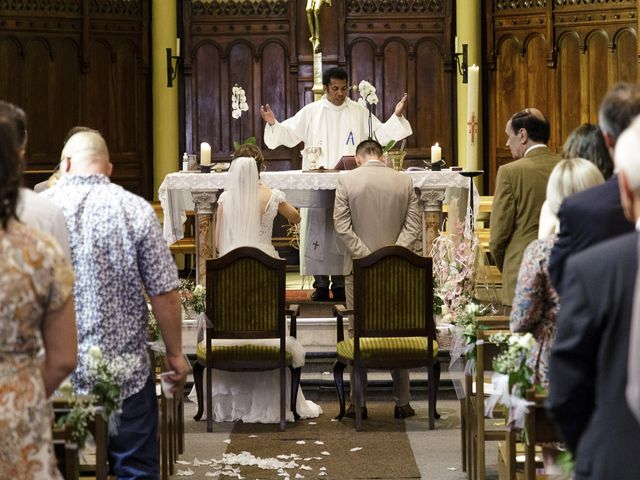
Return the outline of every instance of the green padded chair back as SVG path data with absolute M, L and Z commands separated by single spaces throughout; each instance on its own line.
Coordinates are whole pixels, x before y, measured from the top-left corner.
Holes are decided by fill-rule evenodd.
M 207 260 L 207 284 L 206 297 L 207 315 L 210 321 L 209 330 L 212 338 L 277 338 L 285 335 L 285 314 L 286 260 L 276 259 L 254 247 L 240 247 L 217 259 Z
M 354 300 L 355 334 L 359 337 L 404 336 L 435 336 L 435 326 L 433 322 L 433 299 L 432 258 L 417 256 L 404 247 L 390 246 L 378 250 L 367 257 L 354 260 Z

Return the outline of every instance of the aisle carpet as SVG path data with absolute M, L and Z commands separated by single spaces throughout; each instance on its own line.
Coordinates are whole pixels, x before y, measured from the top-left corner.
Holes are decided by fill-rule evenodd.
M 321 402 L 324 412 L 319 418 L 287 424 L 286 432 L 279 432 L 276 425 L 246 424 L 238 423 L 233 425 L 225 450 L 225 460 L 232 459 L 233 464 L 224 466 L 224 471 L 209 465 L 196 466 L 191 463 L 189 467 L 178 465 L 178 468 L 191 468 L 194 474 L 192 478 L 204 478 L 220 471 L 219 478 L 272 479 L 417 479 L 421 477 L 406 431 L 427 435 L 425 441 L 431 436 L 426 430 L 426 403 L 420 402 L 418 410 L 419 421 L 405 422 L 393 418 L 393 403 L 389 401 L 380 402 L 376 401 L 368 404 L 369 420 L 364 421 L 364 432 L 355 432 L 353 420 L 348 419 L 338 422 L 330 420 L 337 412 L 336 402 Z M 444 416 L 435 426 L 440 431 L 459 428 L 459 420 L 457 410 L 452 402 L 444 402 L 439 412 Z M 258 458 L 272 464 L 278 461 L 290 468 L 262 469 L 257 466 Z M 197 427 L 204 427 L 202 422 Z

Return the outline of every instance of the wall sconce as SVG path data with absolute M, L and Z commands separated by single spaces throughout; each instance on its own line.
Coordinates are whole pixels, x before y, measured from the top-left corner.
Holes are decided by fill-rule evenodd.
M 172 55 L 172 48 L 166 48 L 167 74 L 167 87 L 172 89 L 173 81 L 177 75 L 178 64 L 180 59 L 180 39 L 178 38 L 176 42 L 177 55 Z M 173 65 L 173 59 L 176 59 L 175 68 Z
M 462 53 L 454 52 L 453 56 L 459 72 L 462 77 L 462 83 L 467 85 L 468 81 L 468 44 L 462 44 Z M 457 44 L 457 36 L 456 38 L 456 46 Z M 462 60 L 460 60 L 460 56 L 462 56 Z

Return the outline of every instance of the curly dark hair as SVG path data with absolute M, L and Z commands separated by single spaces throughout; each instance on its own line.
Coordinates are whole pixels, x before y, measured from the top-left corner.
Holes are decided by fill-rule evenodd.
M 0 115 L 0 223 L 3 230 L 6 230 L 8 223 L 11 218 L 16 218 L 16 209 L 21 181 L 22 175 L 22 164 L 18 152 L 20 145 L 18 142 L 18 134 L 12 122 L 6 117 Z
M 567 138 L 563 146 L 562 158 L 583 158 L 590 161 L 596 165 L 603 175 L 606 180 L 613 174 L 613 163 L 600 128 L 596 125 L 587 123 L 581 125 L 572 131 Z
M 348 81 L 348 76 L 347 72 L 343 69 L 338 67 L 334 67 L 325 71 L 323 74 L 322 82 L 324 86 L 328 86 L 331 82 L 332 79 Z

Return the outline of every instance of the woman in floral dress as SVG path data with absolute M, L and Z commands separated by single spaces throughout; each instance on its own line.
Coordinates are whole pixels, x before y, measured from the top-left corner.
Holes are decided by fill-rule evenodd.
M 0 479 L 61 479 L 53 453 L 51 428 L 52 414 L 47 398 L 75 367 L 77 360 L 77 348 L 75 320 L 72 296 L 73 274 L 71 267 L 54 239 L 46 234 L 20 223 L 16 216 L 16 203 L 21 177 L 21 171 L 16 134 L 11 123 L 5 117 L 0 117 Z
M 526 248 L 520 268 L 510 318 L 511 332 L 532 333 L 538 343 L 530 358 L 530 365 L 535 369 L 540 385 L 547 387 L 547 366 L 550 349 L 556 335 L 556 320 L 559 308 L 559 298 L 551 282 L 549 274 L 549 256 L 556 239 L 555 233 L 548 237 L 532 241 Z M 546 193 L 546 199 L 551 213 L 557 220 L 557 213 L 564 198 L 576 192 L 590 188 L 604 182 L 604 178 L 596 166 L 587 160 L 579 158 L 561 160 L 556 166 L 549 177 Z

